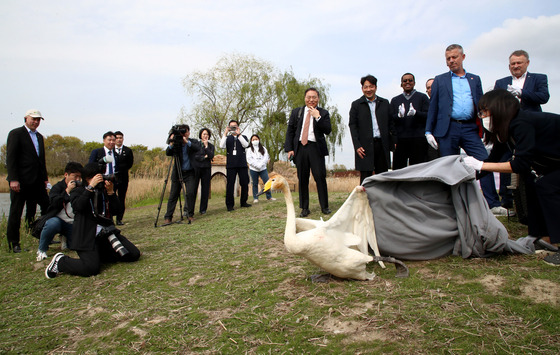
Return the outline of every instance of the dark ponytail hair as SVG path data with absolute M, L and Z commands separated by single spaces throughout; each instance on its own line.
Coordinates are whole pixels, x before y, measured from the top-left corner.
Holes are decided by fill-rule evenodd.
M 505 89 L 496 89 L 488 92 L 482 96 L 478 103 L 479 112 L 483 110 L 488 111 L 491 116 L 491 120 L 492 130 L 491 134 L 487 134 L 485 140 L 486 143 L 496 143 L 496 138 L 503 143 L 507 142 L 509 139 L 509 126 L 511 121 L 518 113 L 520 109 L 520 104 L 517 98 Z

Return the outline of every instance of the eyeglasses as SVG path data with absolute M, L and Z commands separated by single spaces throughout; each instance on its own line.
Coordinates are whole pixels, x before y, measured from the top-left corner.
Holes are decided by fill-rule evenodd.
M 414 82 L 414 79 L 403 79 L 402 81 L 403 83 L 412 82 L 410 83 Z

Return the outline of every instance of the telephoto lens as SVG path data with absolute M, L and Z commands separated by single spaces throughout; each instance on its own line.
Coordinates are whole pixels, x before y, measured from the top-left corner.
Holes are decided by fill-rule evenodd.
M 114 234 L 109 234 L 108 239 L 112 247 L 121 257 L 124 256 L 130 252 L 122 245 L 122 244 Z

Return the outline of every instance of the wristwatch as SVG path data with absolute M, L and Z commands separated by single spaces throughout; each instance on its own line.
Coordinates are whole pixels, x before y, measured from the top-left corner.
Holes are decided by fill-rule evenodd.
M 93 192 L 94 188 L 93 186 L 89 185 L 84 188 L 88 191 Z

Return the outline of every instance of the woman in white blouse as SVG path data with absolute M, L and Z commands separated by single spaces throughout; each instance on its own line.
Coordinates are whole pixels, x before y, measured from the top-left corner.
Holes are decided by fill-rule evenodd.
M 269 179 L 267 170 L 267 166 L 269 159 L 269 155 L 265 147 L 260 143 L 260 139 L 258 135 L 255 134 L 251 136 L 250 143 L 251 141 L 250 147 L 246 149 L 246 158 L 249 166 L 249 170 L 252 181 L 253 203 L 258 203 L 258 190 L 259 176 L 262 180 L 265 184 Z M 272 201 L 277 200 L 271 196 L 271 192 L 267 190 L 266 194 L 267 200 Z

